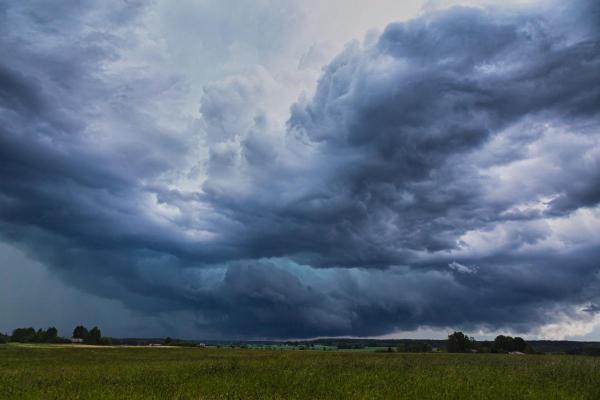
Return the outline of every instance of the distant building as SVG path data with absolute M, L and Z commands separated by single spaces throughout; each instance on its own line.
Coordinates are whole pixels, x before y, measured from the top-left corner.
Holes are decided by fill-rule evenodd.
M 198 342 L 197 347 L 202 347 L 202 348 L 206 347 L 206 344 L 204 343 L 199 343 Z
M 70 339 L 71 343 L 83 343 L 83 339 L 81 338 L 72 338 Z

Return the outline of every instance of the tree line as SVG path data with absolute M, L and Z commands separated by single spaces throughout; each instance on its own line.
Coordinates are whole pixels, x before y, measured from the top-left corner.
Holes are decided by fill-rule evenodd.
M 11 335 L 0 334 L 0 343 L 14 342 L 21 343 L 64 343 L 79 342 L 87 344 L 97 344 L 95 345 L 111 344 L 111 338 L 102 337 L 100 329 L 95 326 L 89 330 L 84 326 L 80 325 L 75 328 L 72 335 L 72 339 L 65 338 L 58 335 L 58 330 L 54 327 L 49 327 L 45 330 L 41 329 L 36 330 L 32 327 L 18 328 L 14 330 Z
M 100 329 L 96 326 L 88 330 L 85 326 L 81 325 L 76 327 L 75 328 L 71 338 L 79 340 L 86 344 L 107 345 L 112 343 L 112 338 L 102 337 Z
M 467 352 L 490 353 L 509 353 L 513 352 L 528 353 L 530 354 L 535 352 L 531 346 L 521 337 L 515 337 L 499 335 L 493 341 L 487 341 L 477 342 L 473 337 L 469 337 L 462 332 L 454 332 L 448 336 L 447 347 L 447 351 L 451 353 L 463 353 Z
M 339 349 L 363 349 L 369 347 L 376 347 L 385 352 L 420 352 L 443 351 L 445 346 L 446 351 L 450 353 L 505 353 L 518 352 L 532 354 L 538 353 L 524 338 L 499 335 L 492 341 L 477 341 L 461 332 L 454 332 L 449 335 L 447 340 L 424 340 L 394 339 L 384 340 L 333 338 L 308 341 L 290 341 L 284 343 L 291 346 L 301 345 L 307 348 L 312 348 L 316 344 Z M 73 342 L 98 345 L 127 345 L 140 346 L 160 344 L 174 346 L 197 346 L 197 342 L 169 338 L 161 339 L 145 339 L 135 338 L 119 339 L 103 337 L 99 328 L 95 326 L 88 330 L 84 325 L 78 325 L 73 331 L 71 340 L 60 336 L 56 327 L 50 327 L 45 330 L 41 329 L 36 330 L 32 327 L 14 329 L 11 335 L 0 334 L 0 344 L 9 342 L 34 343 L 68 343 Z M 563 342 L 547 342 L 555 346 L 551 348 L 539 349 L 540 341 L 533 343 L 539 351 L 546 352 L 600 356 L 600 346 L 593 342 L 585 343 L 572 342 L 568 348 Z M 239 347 L 246 346 L 240 342 Z
M 6 335 L 4 336 L 6 341 L 18 342 L 25 343 L 59 343 L 65 341 L 65 339 L 58 336 L 58 330 L 54 327 L 50 327 L 45 330 L 41 329 L 36 330 L 32 327 L 28 327 L 24 328 L 18 328 L 13 331 L 11 336 Z

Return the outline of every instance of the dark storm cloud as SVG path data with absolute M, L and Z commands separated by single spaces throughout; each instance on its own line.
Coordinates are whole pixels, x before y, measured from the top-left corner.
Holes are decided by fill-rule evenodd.
M 489 191 L 494 182 L 481 173 L 483 163 L 505 164 L 528 156 L 518 154 L 522 147 L 536 140 L 534 131 L 508 136 L 504 131 L 529 118 L 535 128 L 545 122 L 575 127 L 583 135 L 595 135 L 600 95 L 597 72 L 600 62 L 598 43 L 590 38 L 565 38 L 562 32 L 553 32 L 541 16 L 499 16 L 476 9 L 457 8 L 406 23 L 390 25 L 372 48 L 351 45 L 326 68 L 313 99 L 293 106 L 289 130 L 317 154 L 311 158 L 314 168 L 300 173 L 312 175 L 309 187 L 291 201 L 281 199 L 272 182 L 255 182 L 258 188 L 250 199 L 230 196 L 226 191 L 212 192 L 214 178 L 204 188 L 218 208 L 233 213 L 243 229 L 234 235 L 247 238 L 253 256 L 290 256 L 313 265 L 381 266 L 412 261 L 410 251 L 436 251 L 456 249 L 459 235 L 516 216 L 511 207 L 547 195 L 555 196 L 545 214 L 559 215 L 598 204 L 595 154 L 582 166 L 566 152 L 556 161 L 569 167 L 550 179 L 543 191 L 490 202 Z M 491 140 L 504 133 L 513 152 L 486 155 Z M 577 124 L 591 124 L 590 132 Z M 276 199 L 264 200 L 263 192 Z
M 600 107 L 600 47 L 595 12 L 582 12 L 590 3 L 580 2 L 560 15 L 514 14 L 458 7 L 403 23 L 392 23 L 373 44 L 351 44 L 325 67 L 314 96 L 293 104 L 285 135 L 271 134 L 267 111 L 253 108 L 267 92 L 259 74 L 206 86 L 200 108 L 207 154 L 203 183 L 192 190 L 177 189 L 170 182 L 194 155 L 194 135 L 174 135 L 159 124 L 151 98 L 166 99 L 170 92 L 151 78 L 125 79 L 108 72 L 110 62 L 127 62 L 123 51 L 135 29 L 118 31 L 134 23 L 141 7 L 128 5 L 119 13 L 92 7 L 76 11 L 87 22 L 67 25 L 56 22 L 61 10 L 38 7 L 5 6 L 0 26 L 13 26 L 0 42 L 4 57 L 0 64 L 0 232 L 4 238 L 50 266 L 54 274 L 79 289 L 117 300 L 144 314 L 184 311 L 193 315 L 200 332 L 237 337 L 305 337 L 321 335 L 375 335 L 424 326 L 532 330 L 586 305 L 591 314 L 599 300 L 599 216 L 600 145 L 598 111 Z M 564 28 L 575 19 L 579 28 L 572 32 Z M 166 77 L 171 88 L 178 79 Z

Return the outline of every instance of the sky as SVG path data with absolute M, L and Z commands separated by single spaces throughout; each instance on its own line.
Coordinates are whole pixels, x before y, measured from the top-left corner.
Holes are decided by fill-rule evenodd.
M 528 338 L 600 340 L 600 5 L 594 0 L 483 1 L 235 0 L 12 1 L 0 0 L 0 331 L 8 332 L 19 326 L 55 327 L 66 337 L 77 324 L 100 325 L 103 334 L 121 337 L 173 337 L 203 339 L 282 339 L 332 336 L 442 338 L 457 329 L 484 339 L 503 332 Z

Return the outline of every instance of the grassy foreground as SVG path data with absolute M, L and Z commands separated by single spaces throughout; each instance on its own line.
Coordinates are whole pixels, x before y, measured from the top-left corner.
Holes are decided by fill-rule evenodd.
M 174 348 L 106 348 L 30 347 L 0 344 L 0 399 L 390 399 L 600 399 L 600 358 L 572 356 L 519 356 L 484 354 L 429 354 L 253 350 Z

